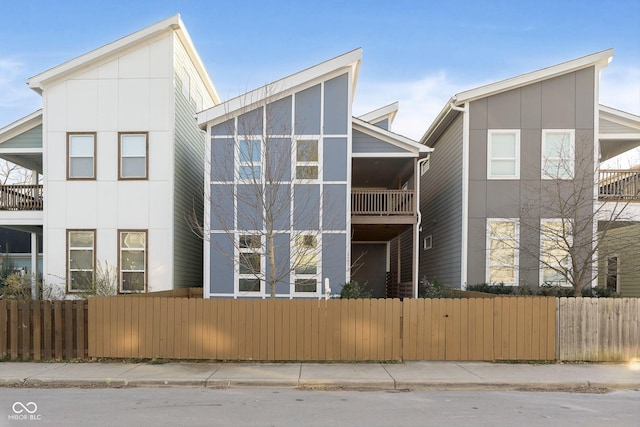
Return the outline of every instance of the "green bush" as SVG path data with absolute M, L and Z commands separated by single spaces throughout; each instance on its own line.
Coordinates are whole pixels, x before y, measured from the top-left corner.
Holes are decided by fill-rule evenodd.
M 419 283 L 418 296 L 421 298 L 454 298 L 456 297 L 449 286 L 440 283 L 438 279 L 434 277 L 433 281 L 430 281 L 425 277 L 422 278 Z
M 366 283 L 361 285 L 356 281 L 346 282 L 340 293 L 340 299 L 350 299 L 367 298 L 371 298 L 371 292 L 366 289 Z
M 545 285 L 538 287 L 531 287 L 527 285 L 517 286 L 506 286 L 502 283 L 498 284 L 492 284 L 483 283 L 469 286 L 466 290 L 492 294 L 503 295 L 529 295 L 542 296 L 565 297 L 574 297 L 574 291 L 573 287 L 568 287 Z M 610 289 L 600 287 L 592 288 L 589 287 L 582 289 L 581 293 L 583 297 L 617 297 L 620 295 Z

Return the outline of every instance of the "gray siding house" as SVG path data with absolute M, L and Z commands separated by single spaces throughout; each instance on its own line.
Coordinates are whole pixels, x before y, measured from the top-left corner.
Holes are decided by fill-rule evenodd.
M 413 190 L 418 160 L 431 150 L 417 142 L 393 133 L 389 129 L 397 108 L 395 104 L 372 112 L 360 118 L 352 117 L 351 110 L 361 57 L 360 48 L 215 106 L 198 114 L 198 123 L 207 133 L 205 177 L 206 196 L 203 229 L 206 238 L 204 263 L 205 297 L 319 297 L 340 292 L 343 285 L 353 279 L 364 280 L 377 296 L 386 296 L 385 287 L 390 267 L 389 242 L 407 228 L 415 231 L 418 220 L 417 203 Z M 417 260 L 416 250 L 410 255 Z
M 599 206 L 597 196 L 599 162 L 638 145 L 638 137 L 601 137 L 598 97 L 599 74 L 613 56 L 613 50 L 607 50 L 561 64 L 454 95 L 421 139 L 421 143 L 433 148 L 429 168 L 423 168 L 421 202 L 422 220 L 419 276 L 464 289 L 469 285 L 483 283 L 513 285 L 568 285 L 567 280 L 558 270 L 571 268 L 571 262 L 590 264 L 587 273 L 590 284 L 596 267 L 592 246 L 597 227 L 593 216 Z M 585 250 L 573 251 L 573 259 L 568 255 L 561 235 L 569 235 L 572 243 L 583 242 Z

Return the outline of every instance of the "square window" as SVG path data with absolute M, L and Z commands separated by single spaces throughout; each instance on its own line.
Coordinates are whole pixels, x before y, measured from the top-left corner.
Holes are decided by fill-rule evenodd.
M 488 179 L 518 179 L 520 171 L 519 159 L 520 151 L 520 130 L 488 130 L 488 141 L 487 152 L 488 156 L 487 165 L 487 175 Z
M 67 175 L 68 179 L 95 179 L 95 163 L 96 133 L 67 133 L 67 152 L 68 156 L 67 171 Z
M 144 133 L 119 133 L 120 144 L 119 147 L 120 158 L 119 171 L 120 179 L 146 179 L 148 167 L 148 135 L 145 131 Z

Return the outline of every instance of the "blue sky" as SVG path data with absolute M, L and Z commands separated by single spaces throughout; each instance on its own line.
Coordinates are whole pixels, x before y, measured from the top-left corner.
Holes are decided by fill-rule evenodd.
M 601 83 L 601 103 L 640 115 L 640 0 L 592 1 L 537 0 L 505 1 L 375 1 L 313 1 L 171 1 L 167 0 L 122 2 L 3 0 L 0 6 L 3 24 L 0 28 L 0 128 L 40 107 L 42 99 L 24 85 L 27 78 L 179 12 L 220 94 L 226 99 L 358 47 L 363 47 L 363 59 L 354 107 L 355 116 L 395 101 L 400 101 L 400 111 L 393 126 L 395 131 L 416 139 L 420 137 L 451 95 L 458 92 L 610 48 L 616 49 L 614 60 L 603 72 Z

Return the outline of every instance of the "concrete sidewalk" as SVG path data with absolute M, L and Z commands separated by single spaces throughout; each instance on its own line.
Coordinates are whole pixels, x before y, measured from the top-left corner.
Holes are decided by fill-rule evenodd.
M 0 386 L 9 387 L 206 387 L 218 388 L 239 387 L 277 387 L 315 389 L 397 390 L 454 390 L 458 389 L 525 390 L 602 392 L 608 390 L 640 390 L 640 364 L 518 364 L 475 362 L 408 362 L 395 364 L 295 363 L 239 363 L 175 362 L 160 364 L 134 363 L 65 363 L 1 362 L 0 367 Z

